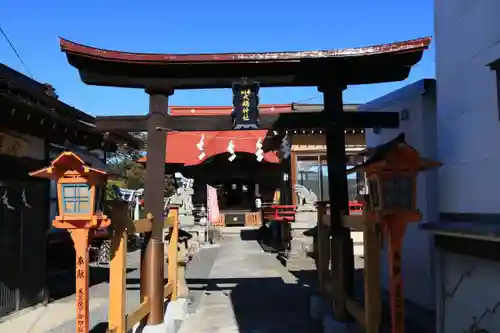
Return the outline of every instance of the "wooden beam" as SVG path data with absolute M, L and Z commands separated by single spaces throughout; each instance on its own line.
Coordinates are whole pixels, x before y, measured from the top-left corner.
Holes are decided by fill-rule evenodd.
M 324 115 L 320 112 L 294 112 L 271 115 L 265 114 L 260 114 L 260 125 L 261 129 L 284 130 L 300 130 L 306 128 L 325 129 L 325 122 Z M 231 119 L 229 116 L 165 116 L 165 128 L 179 131 L 214 130 L 232 130 Z M 399 113 L 395 112 L 347 112 L 343 114 L 344 128 L 372 128 L 376 127 L 387 128 L 397 128 L 399 125 Z
M 146 172 L 144 192 L 145 210 L 152 223 L 151 236 L 148 241 L 146 253 L 147 268 L 148 296 L 151 306 L 151 310 L 148 319 L 148 325 L 157 325 L 163 323 L 164 317 L 164 300 L 163 296 L 164 280 L 164 256 L 163 239 L 164 217 L 164 179 L 166 151 L 166 138 L 165 133 L 157 132 L 157 127 L 162 126 L 165 111 L 168 110 L 168 104 L 169 96 L 174 92 L 170 90 L 161 92 L 157 91 L 146 91 L 149 95 L 149 112 L 147 118 L 147 153 L 148 161 L 146 165 Z
M 170 298 L 174 291 L 175 287 L 175 282 L 173 281 L 169 281 L 164 287 L 164 298 Z
M 204 130 L 202 131 L 216 130 L 220 131 L 225 130 L 232 130 L 232 121 L 230 115 L 222 115 L 220 116 L 167 116 L 165 122 L 165 127 L 171 129 L 182 131 L 187 131 Z M 261 124 L 261 128 L 269 128 L 269 125 L 273 123 L 277 119 L 278 115 L 272 115 L 270 116 L 260 117 Z
M 283 130 L 299 130 L 307 128 L 320 129 L 325 129 L 324 113 L 320 112 L 291 112 L 293 113 L 270 114 L 260 114 L 260 125 L 261 129 Z M 215 131 L 232 130 L 232 124 L 230 115 L 206 116 L 201 115 L 191 116 L 176 116 L 164 115 L 162 125 L 165 130 L 186 131 Z M 345 128 L 372 128 L 376 127 L 387 128 L 395 128 L 399 127 L 399 112 L 347 112 L 343 114 L 343 121 Z M 110 116 L 106 117 L 96 117 L 96 129 L 103 132 L 108 131 L 138 132 L 147 130 L 147 116 Z
M 126 330 L 122 332 L 127 332 L 130 330 L 132 330 L 136 323 L 137 323 L 145 317 L 150 313 L 150 302 L 148 298 L 147 296 L 141 303 L 139 307 L 133 312 L 127 315 L 126 316 Z
M 167 250 L 167 256 L 168 264 L 167 268 L 168 276 L 168 281 L 167 285 L 171 285 L 172 286 L 164 289 L 164 293 L 169 293 L 171 301 L 176 301 L 178 294 L 178 241 L 179 231 L 178 208 L 172 208 L 169 212 L 169 217 L 172 216 L 174 221 L 173 225 L 172 223 L 171 235 Z
M 319 87 L 319 91 L 323 92 L 324 103 L 323 122 L 326 126 L 326 136 L 328 171 L 328 181 L 330 220 L 330 230 L 331 234 L 330 243 L 330 254 L 331 270 L 333 286 L 333 314 L 335 321 L 346 322 L 350 321 L 350 315 L 346 305 L 347 298 L 353 294 L 354 264 L 352 242 L 349 229 L 343 226 L 343 215 L 349 212 L 347 179 L 345 171 L 345 134 L 344 129 L 348 127 L 348 113 L 343 112 L 342 94 L 344 88 L 342 84 Z
M 329 115 L 329 110 L 324 113 L 320 112 L 297 112 L 282 114 L 273 122 L 272 126 L 264 127 L 266 123 L 261 115 L 261 127 L 266 128 L 271 128 L 274 130 L 298 130 L 307 128 L 316 129 L 326 129 L 325 114 Z M 343 128 L 372 128 L 376 127 L 387 128 L 399 128 L 399 113 L 395 112 L 344 112 L 342 115 Z M 330 125 L 336 123 L 329 119 Z
M 143 233 L 152 231 L 152 223 L 151 219 L 145 218 L 143 219 L 135 220 L 131 220 L 127 222 L 127 233 L 130 234 L 139 233 Z M 175 221 L 175 217 L 171 216 L 169 216 L 164 219 L 164 226 L 165 228 L 173 225 Z
M 365 221 L 365 230 L 363 234 L 364 250 L 364 290 L 365 327 L 366 333 L 379 333 L 380 324 L 382 319 L 381 279 L 380 264 L 380 243 L 376 223 L 372 221 Z
M 126 132 L 138 132 L 147 131 L 147 116 L 143 115 L 136 116 L 100 116 L 96 117 L 95 124 L 97 130 L 101 132 L 119 131 Z
M 297 195 L 295 194 L 294 185 L 297 184 L 297 158 L 296 153 L 295 151 L 291 151 L 290 156 L 290 174 L 291 184 L 292 190 L 291 188 L 292 203 L 293 205 L 297 205 Z
M 108 319 L 109 330 L 115 330 L 115 332 L 126 332 L 126 279 L 127 244 L 128 238 L 126 231 L 126 226 L 129 220 L 127 211 L 128 207 L 128 203 L 117 201 L 112 202 L 113 222 L 115 230 L 111 240 L 111 252 L 113 255 L 110 264 L 110 278 L 109 287 L 110 299 Z
M 127 232 L 128 234 L 141 233 L 150 232 L 152 229 L 152 222 L 150 219 L 144 218 L 146 219 L 142 219 L 131 221 L 131 219 L 128 223 L 127 228 Z
M 327 287 L 330 283 L 331 277 L 331 273 L 329 268 L 330 256 L 330 222 L 329 218 L 326 214 L 328 209 L 325 202 L 318 202 L 317 207 L 318 230 L 317 239 L 317 266 L 319 285 L 319 291 L 322 293 L 329 294 Z

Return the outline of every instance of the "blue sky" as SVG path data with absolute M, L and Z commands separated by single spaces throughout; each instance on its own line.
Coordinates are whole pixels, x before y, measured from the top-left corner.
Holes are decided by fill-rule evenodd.
M 168 1 L 150 0 L 146 1 L 110 0 L 63 1 L 3 0 L 0 12 L 0 23 L 36 80 L 52 84 L 63 101 L 93 115 L 142 114 L 147 112 L 148 103 L 146 94 L 142 90 L 86 86 L 80 81 L 77 71 L 67 63 L 65 56 L 60 52 L 58 35 L 79 43 L 104 48 L 140 52 L 177 53 L 202 53 L 333 49 L 378 44 L 433 35 L 433 0 L 323 0 L 293 1 L 274 0 L 230 1 L 214 0 Z M 434 50 L 432 46 L 420 64 L 415 67 L 408 80 L 403 82 L 349 87 L 344 94 L 344 102 L 365 102 L 422 78 L 434 77 Z M 230 105 L 232 99 L 231 90 L 195 90 L 191 91 L 177 91 L 171 100 L 171 105 Z M 261 90 L 261 103 L 285 103 L 298 102 L 319 96 L 315 87 L 307 88 L 267 88 Z M 0 35 L 0 61 L 26 74 L 25 69 L 10 48 L 4 38 Z M 308 101 L 312 103 L 322 103 L 321 97 Z

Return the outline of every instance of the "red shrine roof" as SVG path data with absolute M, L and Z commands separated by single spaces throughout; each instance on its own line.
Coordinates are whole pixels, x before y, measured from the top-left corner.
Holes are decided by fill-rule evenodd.
M 159 54 L 127 52 L 102 49 L 75 43 L 65 39 L 60 39 L 61 50 L 66 53 L 69 63 L 78 69 L 83 82 L 93 85 L 114 86 L 142 88 L 163 88 L 167 86 L 176 89 L 222 88 L 230 88 L 235 80 L 251 75 L 253 80 L 259 81 L 262 87 L 277 86 L 313 86 L 330 81 L 340 80 L 345 84 L 362 84 L 405 80 L 413 66 L 420 60 L 424 50 L 428 48 L 432 38 L 426 37 L 413 40 L 361 47 L 332 50 L 279 52 L 198 54 Z
M 223 131 L 195 131 L 171 132 L 167 133 L 166 159 L 166 163 L 181 164 L 188 166 L 197 165 L 218 154 L 227 153 L 227 148 L 229 141 L 233 140 L 234 148 L 236 153 L 247 153 L 254 154 L 256 151 L 256 143 L 260 138 L 263 145 L 268 131 L 269 130 L 245 130 Z M 170 106 L 169 110 L 170 116 L 219 116 L 230 115 L 232 111 L 232 106 Z M 261 104 L 259 107 L 259 114 L 270 114 L 291 113 L 295 111 L 302 112 L 316 112 L 324 107 L 322 104 Z M 265 152 L 263 161 L 271 163 L 279 163 L 279 159 L 275 152 Z M 199 143 L 202 136 L 204 136 L 204 151 L 206 155 L 202 160 L 198 158 L 201 152 L 196 145 Z M 353 112 L 357 110 L 358 104 L 344 104 L 344 111 Z M 142 163 L 146 162 L 147 159 L 145 155 L 137 161 Z
M 236 130 L 234 131 L 197 131 L 175 132 L 167 133 L 166 163 L 181 164 L 188 166 L 197 165 L 218 154 L 227 153 L 227 149 L 229 141 L 233 141 L 235 153 L 249 153 L 254 154 L 256 151 L 256 145 L 259 138 L 263 144 L 268 130 Z M 232 106 L 173 106 L 168 109 L 171 116 L 213 116 L 230 115 L 232 111 Z M 259 106 L 260 113 L 279 113 L 292 112 L 291 104 L 264 104 Z M 271 163 L 279 163 L 279 159 L 274 152 L 265 152 L 263 161 Z M 196 147 L 204 135 L 204 147 L 205 157 L 200 160 L 199 156 L 202 152 Z M 146 162 L 147 157 L 145 156 L 138 160 L 138 162 Z
M 219 154 L 228 153 L 227 148 L 231 140 L 233 143 L 235 153 L 248 153 L 253 154 L 257 151 L 256 144 L 260 138 L 262 145 L 267 134 L 267 130 L 235 130 L 233 131 L 201 131 L 179 132 L 173 132 L 167 133 L 166 158 L 166 163 L 181 164 L 188 166 L 198 165 Z M 265 152 L 263 161 L 271 163 L 279 163 L 279 159 L 275 152 Z M 201 159 L 198 158 L 202 152 L 197 146 L 203 136 L 205 156 Z M 139 162 L 146 162 L 148 157 L 144 156 L 137 161 Z

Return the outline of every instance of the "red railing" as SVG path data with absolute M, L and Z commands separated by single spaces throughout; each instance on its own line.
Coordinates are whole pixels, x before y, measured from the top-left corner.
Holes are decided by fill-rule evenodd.
M 355 200 L 353 201 L 349 201 L 349 214 L 362 214 L 363 212 L 363 203 Z
M 295 222 L 296 205 L 276 205 L 274 204 L 264 207 L 264 220 L 272 221 Z
M 349 201 L 348 206 L 349 204 L 349 214 L 357 215 L 363 213 L 363 209 L 364 203 L 356 200 L 352 200 L 354 201 Z M 327 215 L 329 215 L 331 210 L 327 209 L 326 212 Z M 328 207 L 329 207 L 328 203 L 327 206 Z

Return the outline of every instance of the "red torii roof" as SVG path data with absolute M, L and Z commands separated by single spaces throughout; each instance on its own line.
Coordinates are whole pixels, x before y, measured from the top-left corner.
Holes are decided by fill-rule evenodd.
M 328 79 L 334 81 L 339 79 L 347 85 L 377 83 L 403 80 L 407 78 L 411 69 L 421 58 L 431 41 L 430 36 L 411 40 L 353 48 L 313 51 L 202 54 L 159 54 L 128 52 L 102 49 L 80 44 L 61 38 L 60 43 L 61 49 L 66 55 L 69 63 L 79 70 L 82 81 L 91 85 L 145 88 L 164 87 L 167 83 L 169 88 L 176 89 L 230 88 L 236 79 L 252 74 L 252 78 L 260 82 L 261 87 L 301 86 L 318 86 Z
M 327 50 L 305 51 L 242 53 L 220 53 L 210 54 L 206 53 L 194 54 L 162 54 L 129 52 L 103 49 L 76 43 L 60 37 L 60 47 L 63 52 L 81 57 L 91 58 L 113 62 L 140 63 L 144 64 L 195 63 L 222 62 L 254 62 L 258 61 L 263 62 L 293 61 L 305 59 L 358 57 L 375 55 L 404 53 L 421 51 L 429 46 L 431 40 L 430 36 L 411 40 L 375 45 L 353 48 Z
M 232 131 L 201 131 L 179 132 L 173 132 L 167 133 L 166 156 L 166 163 L 179 164 L 183 164 L 187 166 L 197 165 L 216 155 L 226 153 L 230 141 L 233 141 L 235 153 L 247 153 L 254 154 L 257 150 L 256 145 L 259 139 L 263 142 L 267 134 L 267 130 L 236 130 Z M 265 152 L 263 161 L 271 163 L 280 163 L 279 159 L 275 152 Z M 200 160 L 199 156 L 202 152 L 196 147 L 204 135 L 204 147 L 205 157 Z M 137 161 L 139 162 L 146 162 L 148 157 L 144 156 Z

